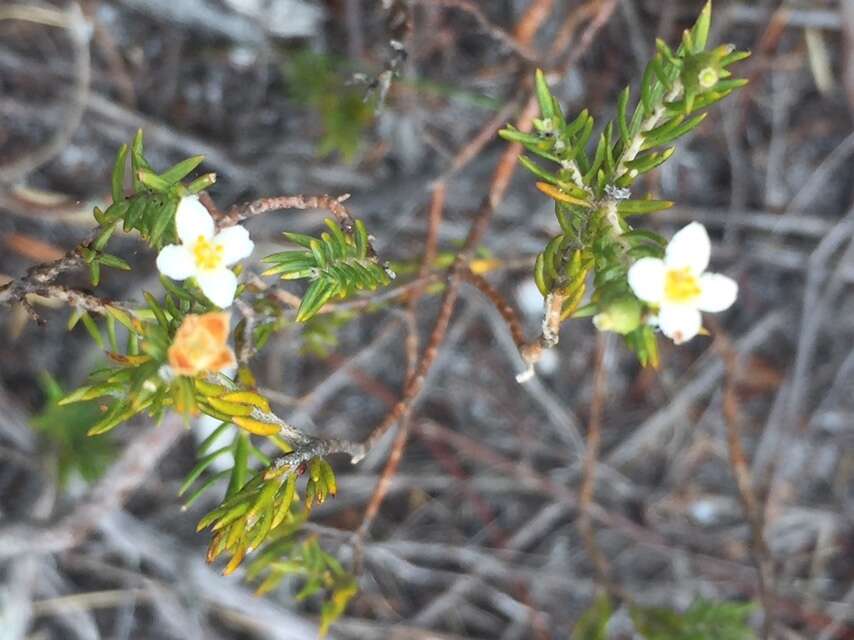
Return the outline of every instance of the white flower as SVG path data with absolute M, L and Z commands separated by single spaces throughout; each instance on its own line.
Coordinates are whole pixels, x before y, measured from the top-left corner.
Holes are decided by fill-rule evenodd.
M 734 280 L 719 274 L 704 272 L 709 262 L 711 246 L 705 227 L 694 221 L 676 233 L 668 244 L 664 260 L 649 257 L 638 260 L 628 271 L 628 282 L 638 299 L 659 307 L 658 324 L 663 333 L 679 344 L 691 339 L 701 330 L 701 312 L 720 312 L 730 307 L 737 297 L 738 285 Z
M 254 246 L 246 229 L 240 226 L 229 227 L 215 234 L 215 225 L 211 216 L 195 195 L 182 198 L 178 206 L 175 219 L 177 234 L 182 244 L 165 246 L 160 252 L 156 261 L 159 272 L 174 280 L 182 280 L 193 277 L 207 298 L 220 308 L 227 308 L 232 304 L 237 286 L 237 277 L 228 267 L 252 254 Z

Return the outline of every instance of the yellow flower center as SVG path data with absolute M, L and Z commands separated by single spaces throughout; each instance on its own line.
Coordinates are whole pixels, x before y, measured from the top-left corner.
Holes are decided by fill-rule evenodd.
M 195 262 L 198 268 L 204 270 L 210 270 L 215 269 L 220 266 L 223 260 L 224 252 L 224 245 L 211 243 L 208 239 L 200 234 L 193 248 Z
M 699 280 L 688 267 L 680 269 L 672 269 L 667 271 L 665 279 L 665 296 L 669 301 L 682 303 L 692 301 L 701 294 L 701 290 Z

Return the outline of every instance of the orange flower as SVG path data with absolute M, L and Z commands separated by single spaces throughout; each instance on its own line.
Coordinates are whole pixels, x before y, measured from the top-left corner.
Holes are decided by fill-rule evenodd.
M 228 335 L 230 319 L 229 314 L 220 312 L 210 312 L 202 315 L 190 314 L 185 317 L 175 336 L 173 343 L 168 351 L 169 364 L 176 375 L 195 376 L 201 373 L 216 373 L 236 365 L 235 353 L 226 343 Z

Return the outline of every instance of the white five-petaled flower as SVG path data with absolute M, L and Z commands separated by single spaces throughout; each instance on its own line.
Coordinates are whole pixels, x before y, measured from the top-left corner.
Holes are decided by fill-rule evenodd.
M 240 226 L 233 226 L 216 233 L 213 219 L 205 207 L 201 204 L 195 195 L 182 198 L 177 209 L 175 220 L 180 245 L 168 245 L 161 250 L 156 261 L 158 269 L 164 275 L 174 280 L 183 280 L 193 276 L 206 297 L 220 308 L 227 308 L 232 304 L 237 286 L 237 277 L 228 267 L 252 254 L 254 246 L 246 229 Z
M 663 333 L 679 344 L 691 339 L 701 330 L 701 312 L 720 312 L 730 307 L 736 299 L 738 286 L 734 280 L 723 275 L 705 272 L 709 262 L 711 245 L 705 226 L 693 221 L 674 235 L 667 247 L 664 259 L 642 258 L 632 265 L 628 273 L 629 284 L 638 298 L 658 308 L 658 324 Z

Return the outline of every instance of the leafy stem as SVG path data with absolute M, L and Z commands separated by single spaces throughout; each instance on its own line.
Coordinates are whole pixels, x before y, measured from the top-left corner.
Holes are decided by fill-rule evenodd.
M 556 165 L 553 171 L 522 155 L 520 162 L 538 178 L 537 187 L 555 201 L 555 214 L 561 231 L 546 244 L 535 263 L 534 278 L 543 296 L 547 321 L 556 295 L 562 297 L 561 319 L 621 311 L 622 321 L 608 324 L 623 334 L 643 365 L 658 363 L 656 337 L 640 311 L 641 305 L 628 284 L 628 271 L 632 264 L 643 257 L 661 258 L 666 242 L 656 233 L 634 229 L 628 218 L 653 213 L 673 206 L 670 201 L 633 196 L 631 189 L 639 177 L 663 165 L 675 152 L 675 142 L 697 128 L 704 121 L 708 108 L 745 84 L 745 80 L 731 78 L 729 66 L 750 55 L 726 44 L 707 50 L 712 4 L 707 3 L 693 27 L 684 32 L 680 46 L 674 51 L 663 40 L 656 41 L 656 52 L 647 65 L 639 87 L 639 99 L 631 110 L 632 87 L 626 87 L 617 97 L 617 117 L 603 128 L 590 154 L 595 122 L 586 109 L 572 120 L 566 119 L 541 70 L 535 74 L 535 88 L 541 117 L 534 120 L 534 132 L 526 133 L 509 126 L 499 132 L 504 139 L 521 144 L 530 153 Z M 544 349 L 557 344 L 557 330 L 548 320 L 539 339 L 521 354 L 529 364 L 534 364 Z M 585 283 L 592 273 L 592 288 Z M 587 304 L 582 302 L 589 289 Z

